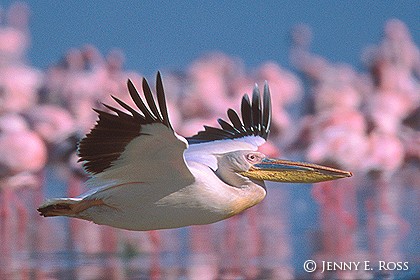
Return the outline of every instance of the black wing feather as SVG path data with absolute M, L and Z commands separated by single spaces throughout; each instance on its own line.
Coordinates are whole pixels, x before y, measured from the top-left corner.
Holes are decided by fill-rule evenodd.
M 240 131 L 235 128 L 231 125 L 222 119 L 218 118 L 220 119 L 217 120 L 219 124 L 222 128 L 224 130 L 231 132 L 235 134 L 236 133 L 240 133 Z
M 122 107 L 131 113 L 134 118 L 139 119 L 142 121 L 145 121 L 145 117 L 132 108 L 127 104 L 121 100 L 116 97 L 112 96 L 111 96 L 114 100 L 115 101 Z M 113 107 L 106 105 L 107 108 Z M 111 109 L 111 110 L 115 111 L 112 109 Z M 103 105 L 105 105 L 104 103 Z
M 254 130 L 259 131 L 261 131 L 262 121 L 260 99 L 260 92 L 258 88 L 258 86 L 255 86 L 253 91 L 252 102 L 252 121 L 254 129 Z
M 153 122 L 156 120 L 148 109 L 145 105 L 143 101 L 140 97 L 138 92 L 131 80 L 128 80 L 127 84 L 130 95 L 132 99 L 136 105 L 141 111 L 144 115 L 146 122 Z
M 236 135 L 235 134 L 231 132 L 221 129 L 208 126 L 204 126 L 206 132 L 221 136 L 229 138 L 233 138 L 232 136 Z
M 169 117 L 168 113 L 167 108 L 164 91 L 163 85 L 160 72 L 158 72 L 157 75 L 156 86 L 156 90 L 159 107 L 160 111 L 162 115 L 162 121 L 165 125 L 173 130 L 173 129 L 169 121 Z
M 193 144 L 207 142 L 216 140 L 240 138 L 246 136 L 260 136 L 266 140 L 270 131 L 271 113 L 271 100 L 267 81 L 264 86 L 263 100 L 261 100 L 260 92 L 257 85 L 254 87 L 252 98 L 252 104 L 247 94 L 243 96 L 241 104 L 241 110 L 242 122 L 236 111 L 232 109 L 228 109 L 227 114 L 230 123 L 222 119 L 218 119 L 218 122 L 221 128 L 218 128 L 205 126 L 203 131 L 198 132 L 197 134 L 191 137 L 187 138 L 189 144 Z
M 160 74 L 158 71 L 157 78 L 157 100 L 160 111 L 157 108 L 155 99 L 146 80 L 143 80 L 143 92 L 148 105 L 147 107 L 132 82 L 128 80 L 127 85 L 130 96 L 140 111 L 136 110 L 114 96 L 111 97 L 122 107 L 129 112 L 127 113 L 108 105 L 104 104 L 104 106 L 116 114 L 106 112 L 98 109 L 94 109 L 99 118 L 93 129 L 79 142 L 78 149 L 79 161 L 84 161 L 83 165 L 86 171 L 93 174 L 99 173 L 110 167 L 115 160 L 119 158 L 128 143 L 137 137 L 141 135 L 142 126 L 156 123 L 160 123 L 172 130 L 168 115 L 165 97 Z
M 241 107 L 241 111 L 242 119 L 244 126 L 247 131 L 251 132 L 253 127 L 252 118 L 252 111 L 251 104 L 249 98 L 247 94 L 245 94 L 242 99 Z
M 152 92 L 150 88 L 146 79 L 144 77 L 143 80 L 142 84 L 144 95 L 151 112 L 152 112 L 153 116 L 154 119 L 158 119 L 161 123 L 162 121 L 162 119 L 159 112 L 158 111 L 154 100 Z
M 263 122 L 262 120 L 263 125 L 262 129 L 265 133 L 262 135 L 264 139 L 267 139 L 270 130 L 271 120 L 271 109 L 272 111 L 271 104 L 271 98 L 269 89 L 268 84 L 266 81 L 264 85 L 263 101 L 263 105 L 264 109 L 263 114 Z
M 228 109 L 227 114 L 229 119 L 232 123 L 236 129 L 242 132 L 246 129 L 245 128 L 240 119 L 237 113 L 232 109 Z

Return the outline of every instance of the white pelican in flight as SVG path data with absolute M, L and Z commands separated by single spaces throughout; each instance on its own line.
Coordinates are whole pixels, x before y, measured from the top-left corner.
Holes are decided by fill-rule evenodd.
M 259 203 L 266 195 L 264 180 L 283 182 L 303 182 L 307 183 L 338 179 L 351 176 L 352 173 L 318 165 L 268 158 L 256 149 L 266 141 L 270 130 L 271 113 L 270 92 L 265 82 L 262 100 L 257 84 L 253 91 L 252 100 L 245 94 L 242 100 L 241 107 L 242 120 L 232 108 L 227 111 L 228 121 L 219 119 L 220 128 L 204 126 L 204 130 L 189 138 L 182 137 L 174 131 L 169 120 L 161 77 L 158 71 L 156 83 L 157 103 L 146 80 L 143 78 L 143 92 L 147 106 L 130 80 L 128 80 L 128 91 L 139 111 L 132 108 L 117 98 L 112 97 L 126 112 L 107 105 L 103 105 L 115 113 L 110 113 L 95 109 L 100 118 L 94 127 L 79 144 L 78 153 L 85 169 L 90 175 L 87 183 L 93 189 L 75 198 L 60 198 L 47 200 L 38 210 L 42 216 L 65 216 L 82 219 L 123 229 L 143 231 L 213 223 L 231 217 Z

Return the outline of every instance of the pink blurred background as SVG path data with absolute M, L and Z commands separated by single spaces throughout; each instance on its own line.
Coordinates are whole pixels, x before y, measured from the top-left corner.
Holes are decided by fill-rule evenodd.
M 313 278 L 368 279 L 384 277 L 401 277 L 409 279 L 420 277 L 420 107 L 420 53 L 405 23 L 397 19 L 389 19 L 378 33 L 382 36 L 373 44 L 367 44 L 360 51 L 360 70 L 347 63 L 334 62 L 312 51 L 312 33 L 310 25 L 297 24 L 290 31 L 289 62 L 293 70 L 284 67 L 274 60 L 262 61 L 254 67 L 247 67 L 241 59 L 218 51 L 200 55 L 182 69 L 161 68 L 166 89 L 171 121 L 176 131 L 183 136 L 192 136 L 205 125 L 216 125 L 217 118 L 226 116 L 227 108 L 238 109 L 242 94 L 250 92 L 255 83 L 269 82 L 273 100 L 273 120 L 270 141 L 260 149 L 270 155 L 325 164 L 352 171 L 354 178 L 310 185 L 277 184 L 268 183 L 268 196 L 262 203 L 240 215 L 212 225 L 148 232 L 131 232 L 64 218 L 45 219 L 37 216 L 36 209 L 46 197 L 75 196 L 86 190 L 83 183 L 86 179 L 75 154 L 77 142 L 96 122 L 96 114 L 91 108 L 101 108 L 101 103 L 112 104 L 111 94 L 129 103 L 125 84 L 128 78 L 140 86 L 142 73 L 126 70 L 124 50 L 114 50 L 104 53 L 91 44 L 68 48 L 59 60 L 53 61 L 44 69 L 35 68 L 27 59 L 28 50 L 37 37 L 31 38 L 29 6 L 18 2 L 3 9 L 1 16 L 0 39 L 0 279 L 270 279 Z M 302 265 L 306 259 L 321 261 L 371 261 L 375 271 L 342 271 L 305 273 Z M 379 261 L 409 262 L 409 271 L 380 271 L 373 265 Z M 146 77 L 153 83 L 153 74 Z

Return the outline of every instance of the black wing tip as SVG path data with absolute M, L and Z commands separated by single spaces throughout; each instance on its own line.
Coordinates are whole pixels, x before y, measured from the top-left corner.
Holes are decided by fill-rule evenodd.
M 191 144 L 206 142 L 217 140 L 239 138 L 247 136 L 259 136 L 266 140 L 267 140 L 270 131 L 271 113 L 271 99 L 267 80 L 264 84 L 262 101 L 258 84 L 254 85 L 252 96 L 252 103 L 248 94 L 244 94 L 241 101 L 241 110 L 242 122 L 236 111 L 230 108 L 227 111 L 227 115 L 230 123 L 220 118 L 218 122 L 221 128 L 214 128 L 205 127 L 204 131 L 200 131 L 194 136 L 187 138 L 188 142 Z
M 264 111 L 263 114 L 263 124 L 265 132 L 265 137 L 263 138 L 267 140 L 270 131 L 272 114 L 271 95 L 268 82 L 267 80 L 264 81 L 263 100 Z
M 127 84 L 128 92 L 137 109 L 133 108 L 118 98 L 111 95 L 112 99 L 121 107 L 128 112 L 124 112 L 107 104 L 102 105 L 112 112 L 108 112 L 98 109 L 92 108 L 98 114 L 98 119 L 95 125 L 85 137 L 79 141 L 78 148 L 79 161 L 83 162 L 84 170 L 91 175 L 99 173 L 110 167 L 115 160 L 119 157 L 124 150 L 126 145 L 133 139 L 139 135 L 143 125 L 156 123 L 160 123 L 171 129 L 165 102 L 166 102 L 163 92 L 163 86 L 160 72 L 158 72 L 156 79 L 157 86 L 159 84 L 157 91 L 157 99 L 153 97 L 152 92 L 148 93 L 143 89 L 143 99 L 140 95 L 139 92 L 131 79 L 127 79 Z M 147 84 L 147 80 L 143 77 L 143 83 Z M 159 104 L 160 113 L 157 108 L 156 104 Z M 145 100 L 149 106 L 146 106 Z
M 161 75 L 161 71 L 157 71 L 156 78 L 156 91 L 159 108 L 161 116 L 161 119 L 162 123 L 172 130 L 173 130 L 173 128 L 170 122 L 167 108 L 165 92 Z
M 162 76 L 160 71 L 157 71 L 156 78 L 156 94 L 157 98 L 153 97 L 153 92 L 148 81 L 146 77 L 142 77 L 142 85 L 143 99 L 140 95 L 138 90 L 133 82 L 129 77 L 127 80 L 127 85 L 131 98 L 134 102 L 143 115 L 142 117 L 147 121 L 141 124 L 157 123 L 161 123 L 173 130 L 172 126 L 169 119 L 169 115 L 167 111 L 166 100 L 163 85 Z M 114 97 L 112 98 L 118 102 Z
M 133 94 L 137 94 L 137 95 L 139 94 L 137 89 L 135 85 L 131 79 L 129 77 L 127 80 L 127 87 L 130 94 L 130 95 Z

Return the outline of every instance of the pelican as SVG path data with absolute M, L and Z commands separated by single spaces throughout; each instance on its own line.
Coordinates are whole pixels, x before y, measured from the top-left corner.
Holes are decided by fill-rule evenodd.
M 134 109 L 116 97 L 111 97 L 126 111 L 104 104 L 112 113 L 96 109 L 99 118 L 95 126 L 78 144 L 78 154 L 86 172 L 90 175 L 86 185 L 92 187 L 89 191 L 74 198 L 60 198 L 48 200 L 38 208 L 39 214 L 46 217 L 55 216 L 65 216 L 87 220 L 99 224 L 130 230 L 141 231 L 182 227 L 192 225 L 210 224 L 238 214 L 262 201 L 266 195 L 265 180 L 278 182 L 309 183 L 330 180 L 353 176 L 348 172 L 319 165 L 269 158 L 256 150 L 266 141 L 270 130 L 271 112 L 271 99 L 268 85 L 265 81 L 262 100 L 258 85 L 253 88 L 252 100 L 245 94 L 242 99 L 241 108 L 241 118 L 232 108 L 227 111 L 229 121 L 218 119 L 221 128 L 204 126 L 204 130 L 189 138 L 185 138 L 177 134 L 172 127 L 169 119 L 161 76 L 158 71 L 156 81 L 156 99 L 145 78 L 142 83 L 144 99 L 142 99 L 133 83 L 129 79 L 127 83 L 129 93 L 138 109 Z

